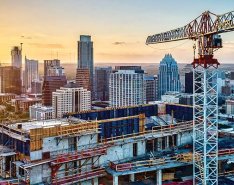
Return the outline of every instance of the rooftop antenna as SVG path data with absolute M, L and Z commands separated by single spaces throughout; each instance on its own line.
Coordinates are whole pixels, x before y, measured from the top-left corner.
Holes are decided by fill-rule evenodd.
M 23 43 L 20 43 L 21 49 L 22 52 L 22 47 Z

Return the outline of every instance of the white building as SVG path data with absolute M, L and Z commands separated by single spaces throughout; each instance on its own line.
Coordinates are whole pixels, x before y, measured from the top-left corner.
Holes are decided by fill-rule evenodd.
M 53 113 L 54 118 L 62 118 L 63 114 L 71 112 L 77 112 L 91 109 L 91 92 L 87 90 L 82 88 L 83 87 L 77 88 L 67 88 L 61 87 L 61 88 L 56 90 L 56 92 L 53 92 L 52 97 L 52 106 L 54 109 L 54 115 Z
M 30 119 L 31 120 L 46 120 L 51 119 L 53 118 L 53 114 L 54 110 L 53 107 L 50 107 L 44 106 L 41 104 L 36 104 L 29 107 Z
M 161 96 L 161 101 L 163 102 L 172 103 L 179 104 L 180 98 L 179 93 L 175 92 L 167 92 L 167 93 Z
M 140 66 L 119 66 L 115 68 L 115 70 L 111 73 L 110 77 L 109 90 L 110 106 L 114 107 L 129 106 L 135 105 L 144 104 L 144 94 L 145 96 L 144 89 L 144 70 L 142 70 Z

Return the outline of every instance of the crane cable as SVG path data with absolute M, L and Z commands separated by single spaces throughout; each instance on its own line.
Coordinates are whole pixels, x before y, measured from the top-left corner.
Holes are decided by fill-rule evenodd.
M 189 41 L 191 40 L 186 40 L 186 41 L 180 44 L 170 48 L 155 48 L 150 45 L 146 45 L 149 47 L 154 49 L 155 50 L 166 50 L 173 49 L 179 47 L 183 45 Z

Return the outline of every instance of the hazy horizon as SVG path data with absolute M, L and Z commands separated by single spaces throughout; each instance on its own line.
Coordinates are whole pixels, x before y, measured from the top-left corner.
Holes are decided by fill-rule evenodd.
M 157 0 L 125 0 L 124 2 L 117 0 L 65 0 L 39 0 L 35 1 L 29 0 L 7 0 L 9 1 L 0 0 L 0 61 L 8 64 L 11 60 L 10 51 L 12 47 L 23 43 L 23 56 L 41 61 L 45 59 L 59 58 L 63 63 L 72 63 L 76 61 L 77 57 L 77 42 L 81 34 L 91 35 L 94 46 L 94 59 L 95 63 L 150 63 L 159 62 L 163 57 L 165 53 L 171 53 L 179 63 L 186 63 L 193 59 L 193 42 L 189 40 L 148 46 L 145 43 L 147 36 L 177 28 L 185 25 L 200 15 L 204 11 L 209 10 L 216 14 L 222 14 L 231 10 L 230 8 L 234 7 L 234 1 L 228 1 L 224 2 L 217 0 L 197 0 L 195 4 L 193 0 L 180 0 L 180 3 L 168 0 L 161 1 Z M 215 53 L 215 58 L 226 63 L 232 63 L 234 59 L 233 51 L 234 47 L 234 37 L 233 33 L 222 34 L 224 48 Z

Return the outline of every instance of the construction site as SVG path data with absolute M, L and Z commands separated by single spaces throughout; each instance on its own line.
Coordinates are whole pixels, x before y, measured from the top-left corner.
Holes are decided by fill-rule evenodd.
M 159 103 L 147 105 L 128 107 L 122 107 L 117 109 L 107 108 L 102 110 L 88 111 L 77 113 L 71 113 L 60 120 L 32 121 L 32 122 L 1 124 L 1 154 L 0 173 L 2 180 L 1 184 L 52 184 L 56 185 L 69 184 L 95 185 L 102 184 L 132 184 L 146 181 L 146 184 L 156 184 L 160 185 L 164 183 L 171 184 L 192 184 L 192 168 L 193 160 L 192 149 L 193 141 L 192 137 L 193 127 L 192 116 L 193 108 L 188 106 Z M 224 133 L 229 133 L 233 126 L 226 126 L 222 131 L 220 139 L 221 144 L 219 148 L 219 174 L 227 177 L 232 174 L 234 165 L 233 161 L 234 157 L 234 146 L 232 136 L 228 136 Z
M 93 110 L 75 113 L 67 113 L 63 119 L 12 123 L 1 123 L 0 127 L 1 131 L 0 175 L 2 179 L 1 184 L 41 184 L 64 185 L 70 184 L 89 185 L 128 184 L 187 185 L 195 184 L 208 185 L 225 184 L 229 185 L 234 184 L 234 139 L 233 122 L 218 117 L 217 69 L 220 64 L 213 56 L 214 51 L 222 47 L 222 40 L 219 34 L 234 31 L 234 12 L 218 15 L 209 12 L 205 12 L 185 26 L 166 32 L 150 36 L 146 40 L 146 45 L 189 39 L 198 42 L 194 47 L 193 76 L 193 106 L 155 102 L 144 105 L 114 108 L 106 108 L 99 110 Z M 198 48 L 198 58 L 194 55 Z

